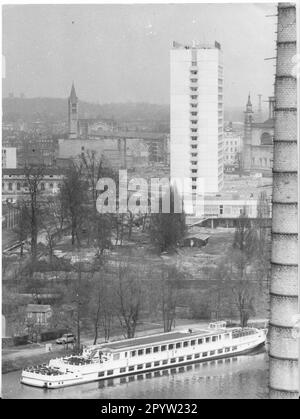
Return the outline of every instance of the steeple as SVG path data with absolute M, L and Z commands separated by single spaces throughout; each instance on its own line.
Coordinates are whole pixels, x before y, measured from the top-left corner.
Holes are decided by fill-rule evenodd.
M 77 101 L 77 97 L 74 85 L 74 81 L 73 80 L 71 90 L 69 98 L 71 102 L 71 103 L 75 103 Z
M 68 99 L 68 122 L 69 134 L 69 138 L 73 139 L 78 138 L 78 98 L 75 91 L 74 82 L 72 84 L 70 95 Z
M 253 113 L 251 100 L 250 97 L 250 93 L 249 91 L 248 97 L 248 101 L 246 107 L 246 112 L 249 113 Z
M 251 150 L 252 138 L 252 131 L 253 113 L 251 100 L 249 92 L 246 108 L 244 120 L 244 128 L 243 149 L 243 154 L 244 170 L 246 171 L 250 171 L 251 167 L 252 154 Z

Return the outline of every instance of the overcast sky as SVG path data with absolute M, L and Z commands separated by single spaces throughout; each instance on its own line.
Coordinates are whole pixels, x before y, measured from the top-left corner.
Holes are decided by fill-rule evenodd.
M 264 94 L 264 99 L 273 94 L 274 70 L 275 60 L 264 61 L 264 58 L 275 56 L 276 18 L 264 16 L 276 13 L 275 4 L 245 4 L 112 5 L 27 5 L 3 6 L 3 50 L 6 66 L 6 77 L 3 83 L 3 93 L 5 97 L 11 91 L 17 96 L 23 91 L 27 97 L 67 97 L 74 79 L 78 96 L 82 100 L 103 103 L 132 101 L 158 103 L 169 103 L 169 51 L 173 40 L 180 42 L 189 42 L 194 39 L 204 43 L 216 40 L 221 43 L 224 56 L 225 90 L 225 106 L 244 106 L 250 90 L 255 104 L 259 93 Z

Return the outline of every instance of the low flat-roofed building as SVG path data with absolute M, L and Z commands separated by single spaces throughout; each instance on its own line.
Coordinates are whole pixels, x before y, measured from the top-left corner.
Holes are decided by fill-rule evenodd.
M 28 193 L 28 181 L 27 181 L 24 168 L 19 168 L 15 169 L 2 169 L 2 200 L 4 199 L 15 197 Z M 47 194 L 52 194 L 57 192 L 62 184 L 64 173 L 62 169 L 45 168 L 43 173 L 43 177 L 39 184 L 40 189 L 42 193 Z
M 188 232 L 187 232 L 184 237 L 182 242 L 183 246 L 188 247 L 202 247 L 207 245 L 209 237 L 211 237 L 207 234 L 203 233 L 196 230 L 192 230 Z

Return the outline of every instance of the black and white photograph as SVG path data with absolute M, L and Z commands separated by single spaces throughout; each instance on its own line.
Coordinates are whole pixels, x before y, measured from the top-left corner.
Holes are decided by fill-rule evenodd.
M 2 3 L 2 164 L 1 399 L 96 399 L 98 414 L 134 416 L 141 414 L 201 414 L 200 399 L 299 399 L 300 311 L 298 265 L 298 185 L 298 109 L 300 68 L 298 2 L 251 1 L 239 2 L 108 2 L 64 2 L 53 4 L 33 2 Z

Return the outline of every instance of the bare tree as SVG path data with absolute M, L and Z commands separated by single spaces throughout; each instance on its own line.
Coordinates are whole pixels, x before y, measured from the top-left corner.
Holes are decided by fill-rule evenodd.
M 20 257 L 23 257 L 24 249 L 24 243 L 30 233 L 30 214 L 28 206 L 28 204 L 24 199 L 17 204 L 17 207 L 18 213 L 16 226 L 14 228 L 14 232 L 16 233 L 18 240 L 20 244 Z
M 255 228 L 251 225 L 251 221 L 244 212 L 236 221 L 237 222 L 235 231 L 233 244 L 233 248 L 239 250 L 247 256 L 250 261 L 255 254 L 256 250 L 257 242 L 257 232 Z
M 247 323 L 251 315 L 255 315 L 254 303 L 255 301 L 252 288 L 251 283 L 248 279 L 243 279 L 245 280 L 240 280 L 233 286 L 232 290 L 235 304 L 239 314 L 240 320 L 240 324 L 243 328 L 247 326 Z
M 270 267 L 271 255 L 271 230 L 267 223 L 270 219 L 270 204 L 269 200 L 265 191 L 262 191 L 259 196 L 257 210 L 257 220 L 256 224 L 257 234 L 257 242 L 255 259 L 256 272 L 261 288 L 265 279 L 268 283 L 271 271 Z
M 108 298 L 108 299 L 105 300 L 105 302 L 102 307 L 102 311 L 100 319 L 101 319 L 102 330 L 103 330 L 105 341 L 107 342 L 110 338 L 111 329 L 114 318 L 114 313 L 113 309 L 112 300 Z
M 135 216 L 133 212 L 129 210 L 128 211 L 127 215 L 128 225 L 128 239 L 130 240 L 132 235 L 132 231 L 135 218 Z
M 105 278 L 105 273 L 103 269 L 100 272 L 98 269 L 98 273 L 94 281 L 94 285 L 90 303 L 90 314 L 93 325 L 94 331 L 94 343 L 96 345 L 100 330 L 102 329 L 105 341 L 109 340 L 112 323 L 114 316 L 114 299 L 113 293 L 110 282 Z
M 150 217 L 150 238 L 152 243 L 158 248 L 159 252 L 163 252 L 169 249 L 175 248 L 184 235 L 186 229 L 185 220 L 185 213 L 176 213 L 174 207 L 174 203 L 176 191 L 175 192 L 171 190 L 170 193 L 170 213 L 164 213 L 160 212 L 156 214 L 152 214 Z
M 93 230 L 94 243 L 98 250 L 98 255 L 102 256 L 105 249 L 110 249 L 112 244 L 111 242 L 112 230 L 112 218 L 110 214 L 97 214 L 94 223 L 94 232 Z
M 250 279 L 250 275 L 248 269 L 250 262 L 249 257 L 247 252 L 248 248 L 244 246 L 243 250 L 238 249 L 240 248 L 233 249 L 228 253 L 227 257 L 231 257 L 231 263 L 232 269 L 231 274 L 231 278 L 233 282 L 232 290 L 233 302 L 238 311 L 240 319 L 241 327 L 245 327 L 246 326 L 250 316 L 255 314 L 254 305 L 254 299 L 253 284 Z M 252 256 L 252 250 L 250 254 Z
M 96 188 L 98 180 L 106 177 L 111 178 L 117 181 L 117 175 L 101 155 L 99 158 L 94 150 L 87 150 L 86 152 L 81 154 L 80 157 L 82 169 L 82 172 L 88 184 L 90 193 L 91 193 L 91 198 L 93 205 L 94 210 L 96 210 L 96 203 L 98 192 Z
M 177 268 L 173 266 L 163 266 L 161 273 L 161 279 L 159 288 L 159 292 L 161 297 L 161 306 L 162 316 L 163 320 L 164 332 L 168 332 L 171 331 L 175 324 L 176 312 L 176 307 L 178 300 L 178 285 L 179 280 L 183 277 L 183 274 L 177 270 Z
M 29 218 L 30 224 L 31 246 L 31 255 L 33 259 L 36 259 L 37 253 L 37 246 L 38 232 L 40 225 L 40 203 L 38 198 L 41 193 L 41 188 L 40 186 L 43 179 L 45 171 L 43 166 L 26 166 L 24 170 L 26 182 L 28 187 L 29 193 Z
M 83 263 L 79 260 L 73 264 L 74 271 L 74 276 L 70 282 L 65 289 L 64 297 L 66 302 L 71 304 L 73 308 L 73 316 L 72 320 L 73 326 L 76 331 L 76 342 L 77 350 L 79 351 L 81 347 L 81 331 L 83 320 L 87 313 L 90 296 L 90 285 L 85 276 L 83 279 Z
M 121 214 L 116 214 L 114 218 L 113 217 L 116 231 L 116 235 L 115 244 L 119 244 L 122 245 L 123 243 L 124 232 L 125 220 L 125 214 L 123 213 L 119 213 Z
M 52 266 L 54 252 L 57 241 L 61 238 L 64 226 L 64 222 L 66 217 L 65 210 L 60 199 L 56 197 L 48 197 L 44 206 L 43 211 L 42 223 L 41 224 L 43 229 L 45 233 L 49 255 L 50 263 Z
M 22 299 L 19 294 L 14 292 L 7 286 L 3 284 L 2 291 L 2 312 L 5 317 L 10 325 L 10 331 L 14 337 L 14 335 L 20 335 L 26 333 L 26 312 L 24 304 L 22 304 Z
M 80 236 L 86 213 L 85 209 L 87 204 L 87 192 L 86 183 L 83 179 L 82 174 L 82 166 L 74 163 L 68 170 L 64 179 L 61 190 L 60 195 L 61 202 L 65 212 L 68 221 L 69 221 L 71 229 L 71 241 L 73 246 L 77 243 L 80 247 Z
M 220 259 L 217 265 L 211 274 L 211 276 L 213 279 L 218 281 L 216 289 L 213 290 L 213 292 L 209 291 L 207 298 L 210 304 L 211 313 L 214 313 L 215 320 L 219 321 L 222 319 L 227 308 L 228 285 L 230 278 L 230 272 L 231 268 L 226 257 Z
M 123 331 L 125 338 L 133 338 L 135 334 L 137 324 L 140 314 L 143 296 L 141 279 L 142 273 L 137 270 L 133 271 L 127 261 L 121 261 L 118 266 L 117 278 L 115 282 L 115 301 L 116 299 L 115 307 L 116 313 Z

